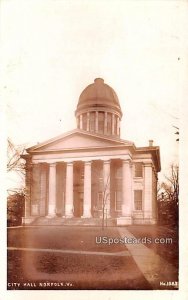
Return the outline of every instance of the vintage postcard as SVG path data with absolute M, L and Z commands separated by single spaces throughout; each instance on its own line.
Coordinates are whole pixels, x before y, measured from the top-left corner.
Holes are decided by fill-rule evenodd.
M 92 291 L 96 297 L 121 298 L 128 294 L 131 299 L 138 295 L 144 299 L 174 295 L 186 299 L 184 288 L 184 276 L 181 267 L 181 255 L 185 255 L 181 241 L 184 216 L 180 213 L 185 201 L 178 184 L 182 180 L 181 160 L 185 153 L 181 146 L 181 139 L 186 139 L 181 131 L 186 109 L 182 111 L 185 98 L 184 90 L 186 57 L 186 35 L 184 28 L 188 6 L 187 1 L 108 1 L 70 0 L 2 1 L 4 75 L 3 82 L 3 92 L 6 100 L 7 134 L 7 268 L 5 296 L 9 299 L 20 299 L 34 295 L 52 299 L 58 290 L 58 297 L 77 297 L 88 299 Z

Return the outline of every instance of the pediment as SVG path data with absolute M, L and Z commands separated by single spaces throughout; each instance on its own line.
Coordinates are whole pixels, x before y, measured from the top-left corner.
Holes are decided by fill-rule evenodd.
M 28 152 L 49 151 L 57 151 L 69 149 L 76 149 L 101 148 L 115 146 L 125 145 L 125 142 L 118 140 L 107 138 L 105 137 L 79 131 L 74 131 L 72 132 L 58 137 L 37 145 L 31 148 L 27 149 Z

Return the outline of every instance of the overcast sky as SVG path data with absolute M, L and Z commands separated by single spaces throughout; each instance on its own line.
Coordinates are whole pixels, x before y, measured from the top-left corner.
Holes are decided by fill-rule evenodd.
M 3 28 L 2 32 L 4 64 L 3 92 L 7 103 L 8 135 L 15 144 L 25 144 L 30 146 L 75 128 L 76 124 L 74 114 L 79 96 L 84 88 L 97 77 L 102 77 L 117 93 L 123 113 L 121 125 L 121 138 L 133 141 L 138 146 L 148 146 L 148 139 L 154 139 L 154 145 L 160 146 L 161 156 L 162 173 L 167 172 L 170 164 L 178 161 L 178 145 L 173 125 L 179 127 L 180 116 L 179 111 L 181 92 L 182 59 L 185 53 L 184 44 L 185 36 L 183 30 L 184 12 L 181 1 L 130 1 L 64 0 L 34 0 L 30 1 L 11 0 L 2 2 L 2 16 Z

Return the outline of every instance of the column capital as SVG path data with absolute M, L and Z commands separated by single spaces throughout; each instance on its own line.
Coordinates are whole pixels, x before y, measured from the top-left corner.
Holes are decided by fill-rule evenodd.
M 30 163 L 32 163 L 32 157 L 31 156 L 27 156 L 23 159 L 25 159 L 25 162 L 29 164 Z
M 72 166 L 73 165 L 73 161 L 69 161 L 71 162 L 66 162 L 66 165 Z
M 146 162 L 145 164 L 144 162 L 144 167 L 153 167 L 153 164 L 150 162 Z
M 56 162 L 51 162 L 53 163 L 49 163 L 47 164 L 51 167 L 56 167 Z
M 32 163 L 33 162 L 26 162 L 26 168 L 31 168 L 35 165 L 37 165 Z
M 122 159 L 122 163 L 125 164 L 129 164 L 132 168 L 132 160 L 130 159 Z
M 49 164 L 46 162 L 40 162 L 41 167 L 42 166 L 45 166 Z
M 92 161 L 84 161 L 84 164 L 87 165 L 91 165 L 92 163 Z
M 110 164 L 111 162 L 111 160 L 109 159 L 107 160 L 102 160 L 104 164 Z

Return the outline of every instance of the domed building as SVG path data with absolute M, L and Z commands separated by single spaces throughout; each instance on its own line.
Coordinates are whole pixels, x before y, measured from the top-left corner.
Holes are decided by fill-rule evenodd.
M 26 194 L 24 224 L 66 224 L 99 225 L 104 221 L 110 225 L 145 224 L 155 224 L 157 220 L 157 174 L 160 170 L 160 155 L 158 146 L 153 146 L 153 141 L 149 141 L 149 145 L 145 147 L 136 147 L 134 143 L 120 138 L 122 113 L 119 100 L 115 91 L 100 78 L 96 78 L 93 83 L 87 86 L 80 95 L 75 113 L 77 128 L 60 136 L 56 137 L 27 149 L 27 154 L 22 155 L 26 162 Z
M 122 115 L 122 113 L 118 98 L 115 92 L 111 87 L 104 83 L 104 80 L 100 78 L 96 78 L 93 84 L 90 85 L 81 93 L 77 107 L 76 113 L 77 127 L 84 130 L 97 133 L 102 135 L 116 137 L 120 137 L 120 122 Z

